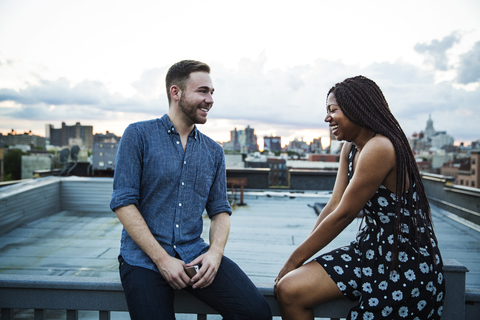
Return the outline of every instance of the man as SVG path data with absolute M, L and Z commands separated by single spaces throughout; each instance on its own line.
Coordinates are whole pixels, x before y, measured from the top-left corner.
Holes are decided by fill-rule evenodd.
M 114 179 L 114 189 L 110 205 L 123 225 L 120 254 L 120 274 L 132 320 L 163 319 L 174 319 L 174 290 L 186 290 L 215 309 L 226 319 L 271 319 L 271 313 L 267 302 L 250 280 L 235 263 L 222 254 L 229 234 L 231 209 L 226 194 L 226 174 L 224 153 L 220 145 L 200 132 L 195 125 L 205 123 L 213 102 L 213 89 L 209 66 L 198 61 L 184 60 L 173 65 L 166 75 L 166 86 L 169 105 L 168 114 L 159 119 L 134 123 L 127 127 L 123 135 L 118 149 Z M 203 222 L 202 214 L 205 209 L 211 221 L 208 246 L 201 237 Z M 200 268 L 191 279 L 184 269 L 196 265 Z

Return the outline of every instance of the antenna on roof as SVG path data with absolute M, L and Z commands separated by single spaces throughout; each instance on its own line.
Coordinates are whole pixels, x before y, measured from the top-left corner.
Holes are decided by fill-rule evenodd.
M 65 164 L 67 162 L 69 154 L 70 153 L 68 148 L 65 148 L 61 150 L 59 158 L 60 158 L 60 163 Z
M 71 153 L 70 157 L 71 155 L 72 160 L 77 161 L 78 159 L 78 154 L 80 150 L 80 148 L 76 145 L 74 145 L 71 150 L 70 155 Z
M 65 148 L 61 150 L 59 156 L 59 160 L 55 159 L 51 154 L 50 157 L 54 162 L 63 165 L 63 169 L 57 174 L 60 176 L 65 175 L 65 176 L 69 175 L 71 171 L 75 168 L 78 162 L 78 155 L 80 150 L 79 146 L 75 145 L 71 147 L 71 151 L 67 148 Z M 68 159 L 70 155 L 71 158 L 74 162 L 72 166 L 69 166 Z
M 70 152 L 68 148 L 65 148 L 61 150 L 59 156 L 59 160 L 57 160 L 51 155 L 50 154 L 50 158 L 55 162 L 64 166 L 62 171 L 59 172 L 58 175 L 63 175 L 63 174 L 67 169 L 67 163 Z
M 70 154 L 71 158 L 74 162 L 73 166 L 70 167 L 66 174 L 68 176 L 70 173 L 76 166 L 78 162 L 78 154 L 80 150 L 80 148 L 76 145 L 74 145 L 71 149 L 71 150 Z
M 60 158 L 60 163 L 64 165 L 64 169 L 59 173 L 60 176 L 64 174 L 67 169 L 68 164 L 68 160 L 69 154 L 70 153 L 68 148 L 65 148 L 61 150 L 59 158 Z

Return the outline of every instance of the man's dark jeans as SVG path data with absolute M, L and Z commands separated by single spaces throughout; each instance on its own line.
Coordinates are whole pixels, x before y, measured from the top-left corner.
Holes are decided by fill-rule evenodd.
M 264 297 L 240 268 L 231 260 L 224 256 L 214 281 L 211 285 L 203 289 L 193 289 L 189 287 L 184 289 L 213 308 L 222 315 L 223 319 L 254 319 L 263 320 L 272 319 L 270 308 Z M 174 290 L 159 273 L 145 268 L 132 266 L 126 263 L 120 255 L 120 276 L 125 293 L 129 311 L 132 320 L 175 319 L 174 310 Z

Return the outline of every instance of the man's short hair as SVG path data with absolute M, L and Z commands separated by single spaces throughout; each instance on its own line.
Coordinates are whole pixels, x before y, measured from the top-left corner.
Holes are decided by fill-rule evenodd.
M 171 98 L 170 89 L 172 85 L 178 86 L 182 91 L 185 90 L 187 81 L 191 73 L 196 72 L 203 72 L 210 73 L 210 67 L 205 63 L 193 60 L 183 60 L 178 62 L 171 66 L 167 73 L 165 81 L 166 83 L 166 88 L 169 106 L 171 102 Z

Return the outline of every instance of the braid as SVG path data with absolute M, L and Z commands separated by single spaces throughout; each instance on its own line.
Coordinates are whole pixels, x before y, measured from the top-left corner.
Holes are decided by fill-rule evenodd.
M 394 146 L 397 167 L 396 188 L 396 213 L 394 239 L 394 249 L 392 263 L 393 267 L 397 266 L 399 249 L 401 242 L 400 230 L 407 227 L 410 235 L 419 248 L 418 233 L 419 228 L 429 228 L 432 224 L 429 204 L 425 192 L 422 180 L 412 151 L 405 134 L 391 112 L 383 93 L 375 82 L 363 76 L 356 76 L 345 80 L 331 88 L 326 96 L 333 93 L 339 106 L 348 119 L 356 124 L 370 129 L 388 138 Z M 408 184 L 410 184 L 412 192 L 405 192 Z M 427 231 L 428 238 L 433 253 L 433 246 Z M 419 214 L 414 214 L 415 210 Z

